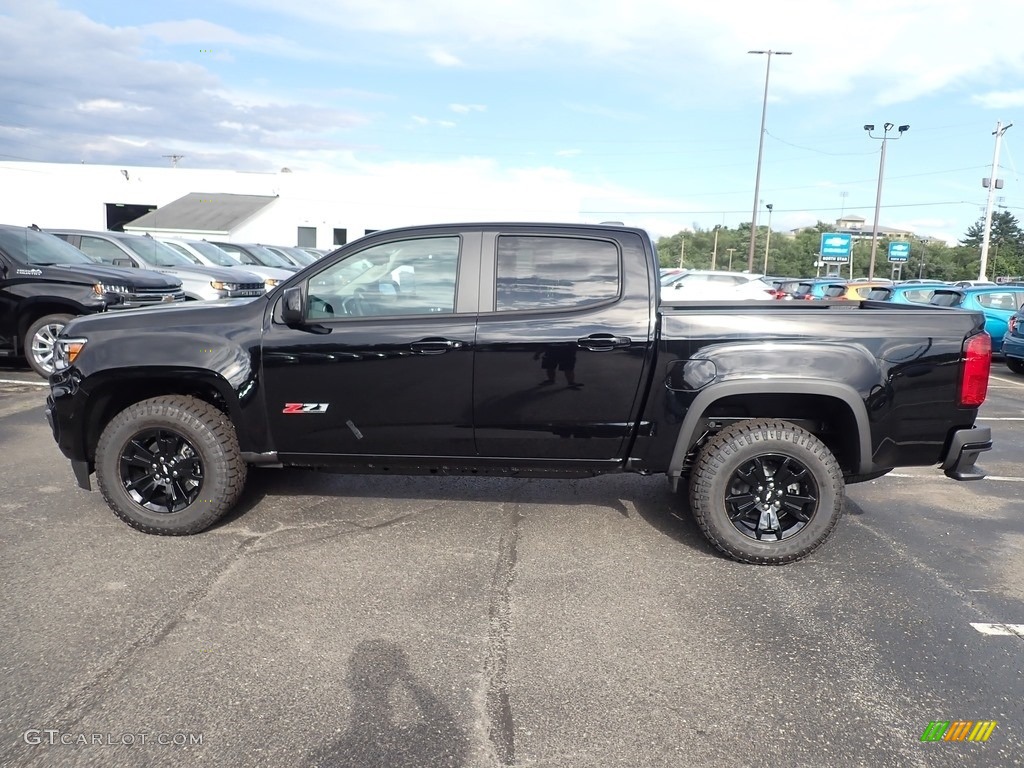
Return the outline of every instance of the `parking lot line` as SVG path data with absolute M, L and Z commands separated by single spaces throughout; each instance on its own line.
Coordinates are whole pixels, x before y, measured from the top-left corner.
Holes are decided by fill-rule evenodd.
M 889 477 L 911 479 L 935 479 L 935 474 L 894 473 L 889 473 L 884 477 Z M 1024 482 L 1024 477 L 1002 476 L 997 476 L 989 475 L 983 479 L 991 481 L 1014 482 Z
M 990 375 L 990 381 L 992 380 L 1007 384 L 1013 385 L 1017 387 L 1024 387 L 1024 382 L 1001 378 L 1000 376 Z
M 979 632 L 986 635 L 1013 636 L 1024 637 L 1024 624 L 979 623 L 971 622 L 971 626 Z
M 49 386 L 48 382 L 26 381 L 18 380 L 0 379 L 0 383 L 38 386 L 47 387 Z
M 976 420 L 981 421 L 1024 421 L 1024 417 L 992 417 L 978 416 Z

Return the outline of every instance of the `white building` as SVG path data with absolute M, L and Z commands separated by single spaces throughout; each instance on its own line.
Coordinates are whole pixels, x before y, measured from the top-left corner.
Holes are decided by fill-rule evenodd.
M 25 162 L 0 162 L 0 187 L 3 191 L 0 223 L 57 228 L 140 231 L 124 225 L 154 211 L 143 223 L 167 235 L 222 238 L 232 241 L 331 248 L 380 229 L 409 225 L 458 221 L 532 220 L 537 221 L 579 221 L 580 200 L 561 189 L 551 189 L 533 179 L 489 179 L 471 165 L 459 170 L 447 169 L 443 176 L 426 168 L 413 172 L 403 166 L 367 173 L 290 172 L 286 167 L 275 173 L 203 169 Z M 164 215 L 159 210 L 176 202 Z

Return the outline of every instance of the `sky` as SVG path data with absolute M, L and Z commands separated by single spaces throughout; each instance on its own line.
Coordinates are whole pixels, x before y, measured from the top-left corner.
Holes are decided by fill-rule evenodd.
M 550 220 L 575 213 L 575 222 L 618 221 L 647 228 L 656 236 L 751 221 L 767 58 L 749 50 L 791 51 L 771 58 L 758 219 L 778 232 L 854 214 L 873 220 L 882 142 L 867 135 L 864 124 L 911 126 L 899 139 L 887 141 L 880 224 L 955 242 L 984 213 L 998 121 L 1011 124 L 1024 106 L 1024 3 L 1020 0 L 777 0 L 773 2 L 664 0 L 220 0 L 130 3 L 117 0 L 0 0 L 0 160 L 162 166 L 180 154 L 179 167 L 381 175 L 441 206 L 451 221 L 472 221 L 483 194 L 489 210 L 505 205 L 525 219 Z M 1018 163 L 1024 163 L 1024 121 L 1003 136 L 994 203 L 1022 218 L 1024 207 Z

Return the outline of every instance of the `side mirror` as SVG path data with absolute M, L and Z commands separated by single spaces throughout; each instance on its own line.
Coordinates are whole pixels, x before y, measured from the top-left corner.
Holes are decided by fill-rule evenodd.
M 293 326 L 298 326 L 303 324 L 305 320 L 304 299 L 301 286 L 294 286 L 286 289 L 283 294 L 281 313 L 282 320 L 286 325 Z
M 135 263 L 131 259 L 123 258 L 113 258 L 113 266 L 125 268 L 135 268 Z

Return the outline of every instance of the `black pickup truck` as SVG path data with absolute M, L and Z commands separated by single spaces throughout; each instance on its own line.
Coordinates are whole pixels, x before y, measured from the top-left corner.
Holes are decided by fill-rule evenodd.
M 770 564 L 794 561 L 813 551 L 831 533 L 844 507 L 844 484 L 875 478 L 898 466 L 935 465 L 958 481 L 982 478 L 975 459 L 991 447 L 990 429 L 973 425 L 987 390 L 991 346 L 979 313 L 870 302 L 721 302 L 659 303 L 657 256 L 644 230 L 618 226 L 519 223 L 428 226 L 379 232 L 340 248 L 260 298 L 84 318 L 68 324 L 59 341 L 59 370 L 52 375 L 46 416 L 83 489 L 94 471 L 106 502 L 128 524 L 148 533 L 172 535 L 199 533 L 227 512 L 240 496 L 249 465 L 313 467 L 338 472 L 397 474 L 417 473 L 576 477 L 619 471 L 667 475 L 674 489 L 685 492 L 701 529 L 720 550 L 741 561 Z
M 36 373 L 46 378 L 53 370 L 54 341 L 66 323 L 73 317 L 112 310 L 126 309 L 185 300 L 180 280 L 149 271 L 114 268 L 97 264 L 75 248 L 36 227 L 0 225 L 0 355 L 23 356 Z

